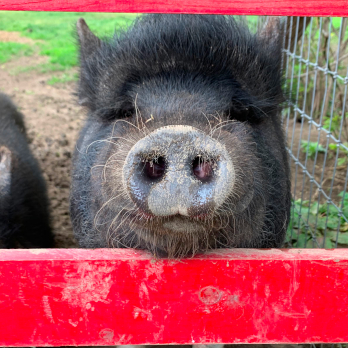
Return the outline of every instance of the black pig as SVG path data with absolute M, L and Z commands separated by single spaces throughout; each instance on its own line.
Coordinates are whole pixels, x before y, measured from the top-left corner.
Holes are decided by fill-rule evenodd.
M 80 51 L 80 76 L 78 94 L 80 103 L 88 109 L 88 117 L 79 139 L 74 159 L 71 199 L 71 214 L 75 235 L 81 247 L 129 247 L 149 250 L 157 256 L 172 257 L 183 257 L 214 248 L 254 247 L 258 248 L 279 247 L 283 242 L 289 218 L 290 190 L 288 161 L 280 120 L 280 105 L 283 100 L 281 85 L 281 39 L 279 21 L 274 20 L 258 35 L 251 34 L 245 26 L 234 19 L 220 16 L 166 15 L 141 16 L 128 31 L 107 40 L 101 41 L 91 32 L 83 19 L 78 20 L 77 29 Z
M 37 162 L 32 155 L 29 149 L 24 126 L 23 116 L 16 108 L 10 99 L 5 95 L 0 93 L 0 248 L 27 247 L 51 247 L 53 244 L 53 236 L 49 227 L 48 200 L 46 194 L 46 187 Z

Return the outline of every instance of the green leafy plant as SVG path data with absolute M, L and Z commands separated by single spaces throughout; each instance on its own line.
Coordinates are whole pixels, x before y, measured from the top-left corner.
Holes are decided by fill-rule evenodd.
M 348 193 L 342 192 L 338 195 L 341 199 L 342 209 L 342 215 L 340 215 L 338 210 L 331 204 L 326 203 L 320 204 L 316 201 L 310 203 L 307 199 L 303 201 L 300 199 L 292 202 L 291 217 L 287 232 L 287 241 L 290 246 L 301 248 L 312 246 L 317 246 L 328 248 L 334 248 L 336 243 L 343 245 L 348 245 L 348 224 L 345 219 L 348 219 Z M 339 225 L 339 230 L 337 230 Z
M 310 158 L 314 158 L 316 153 L 318 152 L 321 153 L 325 153 L 326 151 L 326 150 L 322 145 L 317 142 L 313 142 L 307 141 L 302 140 L 301 143 L 302 152 L 305 153 L 307 153 Z
M 338 158 L 337 163 L 340 167 L 340 165 L 344 165 L 348 163 L 348 150 L 347 150 L 341 146 L 335 143 L 331 143 L 330 145 L 329 143 L 329 150 L 333 151 L 331 152 L 336 152 L 338 149 L 339 147 L 341 157 Z M 344 142 L 343 145 L 345 145 L 347 148 L 348 146 L 348 142 Z
M 334 133 L 337 138 L 338 136 L 341 125 L 341 116 L 336 114 L 337 115 L 333 115 L 333 117 L 328 116 L 324 118 L 323 127 L 325 129 Z M 331 123 L 331 128 L 330 126 Z

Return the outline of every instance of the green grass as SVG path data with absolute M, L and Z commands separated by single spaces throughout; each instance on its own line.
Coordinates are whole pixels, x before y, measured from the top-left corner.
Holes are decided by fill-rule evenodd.
M 34 51 L 32 47 L 30 45 L 17 43 L 13 42 L 0 42 L 0 64 L 2 64 L 10 60 L 11 58 L 16 57 L 23 55 L 27 56 L 32 54 Z
M 75 31 L 75 24 L 78 18 L 84 17 L 92 31 L 101 37 L 112 35 L 115 31 L 125 29 L 132 23 L 136 16 L 133 14 L 114 14 L 92 13 L 75 13 L 53 12 L 10 12 L 0 11 L 0 30 L 20 32 L 21 35 L 38 41 L 39 53 L 49 57 L 49 63 L 46 67 L 46 71 L 61 71 L 73 67 L 77 65 L 77 53 Z M 7 60 L 18 53 L 13 54 L 0 46 L 0 60 L 3 54 Z

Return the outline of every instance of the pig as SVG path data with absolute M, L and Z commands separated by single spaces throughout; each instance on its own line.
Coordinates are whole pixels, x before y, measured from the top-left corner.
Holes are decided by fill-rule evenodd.
M 26 133 L 23 116 L 17 109 L 10 99 L 4 94 L 0 92 L 0 248 L 14 248 L 19 247 L 26 248 L 53 247 L 53 236 L 51 230 L 48 209 L 48 202 L 45 183 L 38 165 L 29 148 Z
M 149 251 L 157 257 L 177 258 L 188 257 L 207 250 L 223 248 L 269 248 L 282 246 L 289 220 L 290 194 L 289 165 L 280 116 L 283 101 L 281 63 L 281 26 L 276 19 L 270 20 L 261 32 L 253 35 L 243 23 L 231 17 L 195 15 L 155 15 L 140 16 L 128 30 L 102 40 L 93 34 L 83 19 L 77 21 L 77 36 L 79 45 L 80 71 L 77 95 L 80 104 L 86 109 L 87 117 L 79 137 L 74 155 L 70 210 L 74 232 L 80 248 L 134 248 Z

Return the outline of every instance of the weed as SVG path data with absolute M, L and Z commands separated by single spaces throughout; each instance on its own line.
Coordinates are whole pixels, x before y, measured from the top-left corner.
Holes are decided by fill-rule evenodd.
M 301 143 L 302 152 L 306 153 L 310 158 L 314 158 L 317 152 L 324 153 L 326 152 L 326 150 L 322 145 L 317 142 L 313 142 L 307 141 L 302 140 Z
M 337 114 L 334 114 L 332 118 L 329 116 L 325 117 L 324 120 L 323 124 L 323 128 L 331 132 L 333 132 L 337 139 L 338 137 L 341 126 L 341 116 Z
M 342 201 L 338 210 L 333 204 L 325 203 L 321 204 L 316 201 L 303 201 L 300 199 L 292 202 L 291 215 L 291 220 L 287 232 L 287 240 L 290 246 L 301 248 L 308 247 L 310 242 L 315 247 L 335 248 L 336 244 L 344 245 L 348 243 L 348 194 L 342 191 L 339 195 Z

